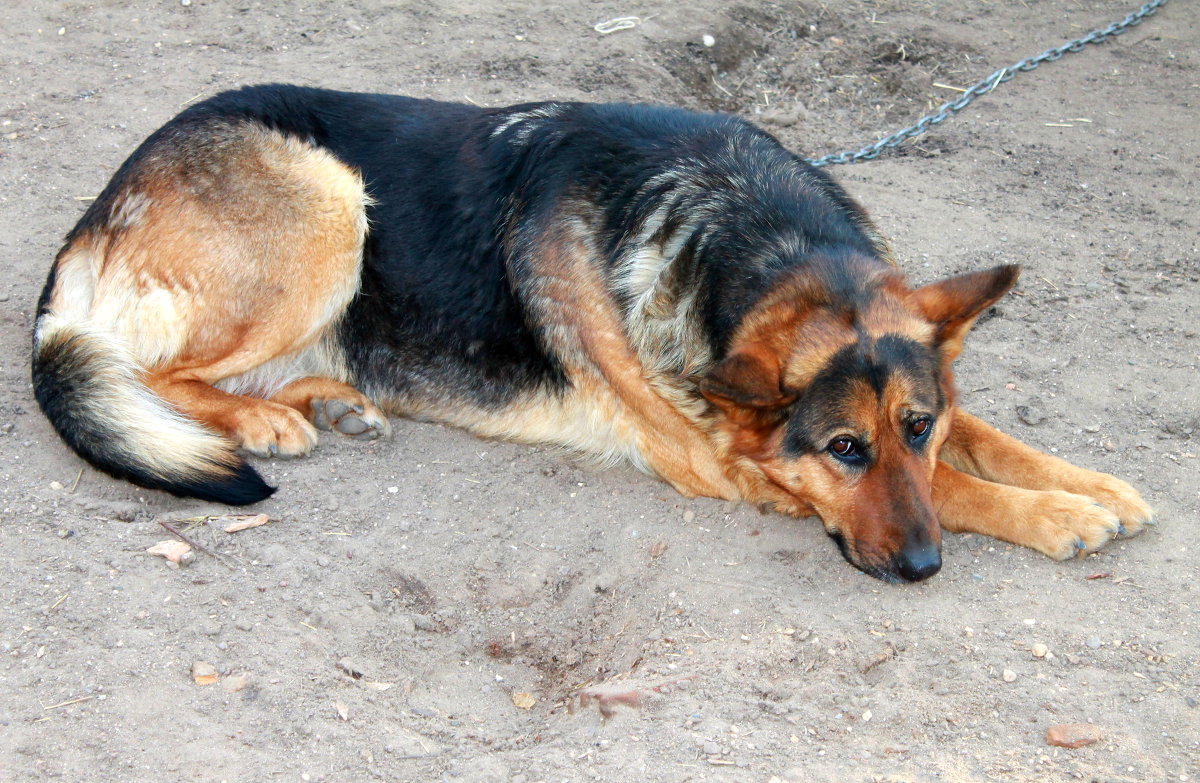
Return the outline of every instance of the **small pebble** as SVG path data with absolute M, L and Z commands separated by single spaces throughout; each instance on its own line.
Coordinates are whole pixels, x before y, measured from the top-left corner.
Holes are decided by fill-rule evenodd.
M 317 562 L 318 566 L 323 567 L 328 567 L 332 561 L 326 556 L 322 555 L 317 558 Z
M 708 34 L 702 35 L 702 42 L 704 46 L 710 48 L 714 46 L 716 42 L 714 36 Z
M 198 685 L 207 685 L 215 683 L 219 680 L 219 676 L 215 667 L 210 663 L 203 661 L 194 661 L 191 668 L 191 671 L 194 682 Z
M 1009 683 L 1014 682 L 1017 678 L 1017 674 L 1013 671 L 1009 669 L 1005 669 L 1002 674 L 1003 681 Z
M 231 693 L 243 690 L 248 684 L 247 678 L 243 675 L 234 675 L 227 678 L 221 683 L 224 690 Z
M 1046 418 L 1044 413 L 1038 408 L 1034 406 L 1017 406 L 1015 410 L 1019 418 L 1025 425 L 1034 426 L 1041 424 Z
M 1045 658 L 1049 652 L 1047 645 L 1039 642 L 1032 645 L 1031 650 L 1033 657 L 1038 658 Z
M 703 744 L 702 749 L 705 755 L 709 755 L 711 756 L 720 754 L 720 746 L 715 741 L 707 740 Z
M 244 631 L 249 631 L 253 629 L 253 623 L 247 620 L 243 619 L 237 619 L 234 624 L 237 629 Z
M 1102 644 L 1100 639 L 1096 636 L 1092 636 L 1087 639 L 1086 642 L 1087 647 L 1094 650 L 1100 648 Z

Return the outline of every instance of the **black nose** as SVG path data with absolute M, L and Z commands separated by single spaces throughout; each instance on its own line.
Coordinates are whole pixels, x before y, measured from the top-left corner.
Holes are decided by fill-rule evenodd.
M 899 553 L 894 560 L 895 571 L 903 579 L 910 582 L 922 581 L 937 573 L 940 569 L 942 563 L 939 546 L 927 544 L 922 546 L 912 547 Z

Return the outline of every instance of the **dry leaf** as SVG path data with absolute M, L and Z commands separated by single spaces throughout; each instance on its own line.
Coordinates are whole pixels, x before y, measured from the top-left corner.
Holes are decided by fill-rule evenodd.
M 641 707 L 641 693 L 634 687 L 624 690 L 615 690 L 610 687 L 599 686 L 581 691 L 578 697 L 580 707 L 586 709 L 594 700 L 601 715 L 605 719 L 609 719 L 615 714 L 617 705 L 625 705 L 636 709 Z
M 219 675 L 213 665 L 207 662 L 201 661 L 195 661 L 192 665 L 192 674 L 194 682 L 198 685 L 202 686 L 214 684 L 219 680 Z
M 536 699 L 531 693 L 525 692 L 514 692 L 512 695 L 512 703 L 517 707 L 524 710 L 529 710 L 535 705 Z
M 1059 724 L 1048 727 L 1045 733 L 1045 740 L 1046 744 L 1070 749 L 1074 749 L 1095 743 L 1104 738 L 1099 728 L 1091 724 L 1083 723 L 1075 723 L 1073 724 Z
M 335 701 L 334 704 L 337 713 L 341 720 L 346 721 L 348 720 L 348 706 L 343 702 L 339 701 Z
M 224 532 L 230 534 L 267 524 L 271 520 L 267 514 L 259 514 L 255 515 L 225 515 L 219 518 L 236 520 L 224 528 Z
M 159 542 L 145 551 L 149 554 L 165 558 L 169 561 L 178 565 L 188 565 L 194 557 L 191 546 L 185 542 L 172 539 Z
M 368 681 L 364 681 L 363 685 L 368 688 L 379 691 L 385 691 L 394 686 L 394 683 Z
M 574 714 L 576 702 L 579 708 L 585 709 L 594 702 L 602 718 L 606 720 L 615 715 L 618 706 L 624 706 L 636 709 L 641 708 L 643 696 L 654 693 L 661 694 L 666 693 L 675 685 L 692 680 L 692 674 L 670 680 L 639 684 L 627 681 L 593 684 L 579 690 L 574 698 L 567 703 L 568 711 Z

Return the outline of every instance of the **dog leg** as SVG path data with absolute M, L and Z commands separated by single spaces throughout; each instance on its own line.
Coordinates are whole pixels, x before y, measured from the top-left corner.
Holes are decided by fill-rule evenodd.
M 1090 498 L 1117 517 L 1122 535 L 1136 535 L 1146 525 L 1155 523 L 1153 511 L 1130 485 L 1110 475 L 1081 468 L 1056 457 L 1042 453 L 999 431 L 960 409 L 956 409 L 951 431 L 940 453 L 941 458 L 958 469 L 984 480 L 1031 490 L 1061 490 Z
M 145 378 L 148 387 L 183 413 L 224 434 L 246 451 L 257 456 L 291 458 L 307 455 L 317 443 L 317 430 L 293 408 L 271 401 L 224 392 L 200 380 L 173 378 L 163 373 Z
M 381 437 L 390 437 L 392 431 L 386 415 L 366 396 L 348 384 L 328 378 L 308 377 L 291 382 L 271 398 L 272 401 L 296 410 L 307 417 L 319 429 L 336 431 L 360 440 L 371 440 Z
M 566 231 L 546 242 L 541 252 L 534 254 L 536 277 L 526 294 L 536 302 L 544 320 L 570 337 L 570 344 L 559 347 L 565 363 L 576 365 L 572 373 L 582 384 L 585 377 L 595 379 L 586 393 L 611 399 L 636 434 L 636 446 L 646 465 L 685 497 L 703 496 L 727 499 L 742 499 L 738 485 L 730 478 L 732 464 L 718 452 L 717 443 L 657 391 L 628 340 L 615 305 L 595 266 L 598 253 L 591 249 L 582 232 Z
M 1036 550 L 1058 560 L 1099 549 L 1118 533 L 1121 523 L 1114 514 L 1089 497 L 1058 490 L 1035 490 L 988 481 L 958 470 L 939 460 L 933 479 L 933 500 L 940 524 L 946 531 L 978 533 Z

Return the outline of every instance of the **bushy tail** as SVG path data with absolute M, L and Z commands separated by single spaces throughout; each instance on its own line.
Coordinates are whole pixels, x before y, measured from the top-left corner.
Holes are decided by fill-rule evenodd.
M 92 465 L 114 476 L 148 488 L 164 490 L 173 494 L 238 505 L 253 503 L 271 495 L 274 490 L 237 454 L 233 443 L 179 413 L 142 383 L 138 364 L 118 337 L 83 322 L 69 321 L 45 311 L 38 319 L 34 340 L 32 375 L 35 396 L 43 411 L 65 442 Z

